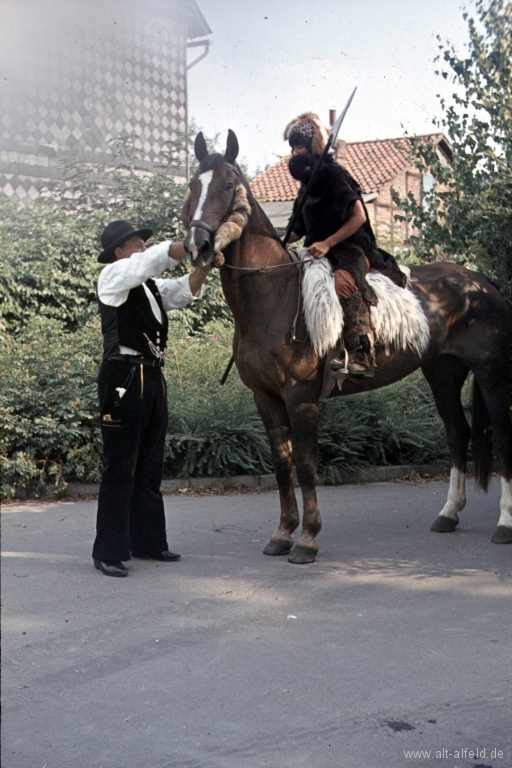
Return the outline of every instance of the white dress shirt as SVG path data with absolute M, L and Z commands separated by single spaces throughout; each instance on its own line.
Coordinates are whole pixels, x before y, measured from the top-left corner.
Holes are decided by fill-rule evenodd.
M 119 260 L 109 264 L 103 269 L 99 276 L 97 285 L 99 301 L 109 306 L 119 307 L 127 300 L 130 290 L 142 284 L 148 297 L 153 313 L 158 321 L 162 324 L 162 317 L 160 309 L 153 295 L 144 283 L 150 278 L 174 268 L 179 262 L 169 257 L 168 252 L 172 241 L 165 241 L 149 247 L 146 251 L 132 254 L 129 258 Z M 194 296 L 190 291 L 189 274 L 176 279 L 154 279 L 165 311 L 182 308 L 204 295 L 204 284 Z M 120 345 L 120 354 L 142 354 L 136 350 Z

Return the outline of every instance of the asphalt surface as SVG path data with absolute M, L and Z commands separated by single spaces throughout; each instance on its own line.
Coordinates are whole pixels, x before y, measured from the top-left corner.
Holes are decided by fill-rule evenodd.
M 508 768 L 512 767 L 511 647 L 512 547 L 491 544 L 490 538 L 498 518 L 499 486 L 494 479 L 488 496 L 469 488 L 469 501 L 458 530 L 449 534 L 431 534 L 429 527 L 444 502 L 448 483 L 403 484 L 390 483 L 318 488 L 324 522 L 317 563 L 305 566 L 290 565 L 285 558 L 266 558 L 261 552 L 278 520 L 277 492 L 219 496 L 172 495 L 165 498 L 171 546 L 182 552 L 181 563 L 131 560 L 128 579 L 107 578 L 93 568 L 90 554 L 94 532 L 95 501 L 9 504 L 3 508 L 3 768 L 328 768 L 455 768 Z M 431 756 L 406 757 L 406 750 L 430 750 Z

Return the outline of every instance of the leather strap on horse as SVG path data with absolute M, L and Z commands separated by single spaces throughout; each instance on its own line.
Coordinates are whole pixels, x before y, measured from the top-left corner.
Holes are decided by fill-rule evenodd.
M 226 161 L 223 164 L 232 170 L 237 176 L 239 180 L 235 186 L 234 193 L 228 210 L 222 220 L 221 224 L 225 222 L 229 217 L 231 215 L 236 195 L 237 188 L 241 182 L 241 172 L 236 166 Z M 201 228 L 213 235 L 215 235 L 217 230 L 214 230 L 210 225 L 203 221 L 194 219 L 190 222 L 189 229 L 193 227 Z
M 296 338 L 295 333 L 300 312 L 302 293 L 302 283 L 304 274 L 303 270 L 299 270 L 299 279 L 298 300 L 296 313 L 293 322 L 292 326 L 290 330 L 290 341 L 298 343 L 305 343 L 307 339 L 300 340 Z M 297 260 L 298 264 L 304 263 Z
M 297 309 L 290 331 L 290 341 L 295 342 L 304 343 L 296 339 L 295 331 L 296 329 L 300 310 L 302 291 L 303 270 L 299 269 L 299 285 Z M 305 261 L 301 262 L 297 257 L 294 251 L 288 248 L 286 243 L 282 241 L 276 233 L 274 238 L 273 235 L 266 235 L 272 237 L 280 243 L 294 264 L 295 264 L 299 267 L 306 263 Z M 259 211 L 270 227 L 273 231 L 274 228 L 268 217 L 257 201 L 255 201 Z
M 228 167 L 233 171 L 234 171 L 236 175 L 240 178 L 241 178 L 241 174 L 240 169 L 235 166 L 235 165 L 228 162 L 224 160 L 224 162 L 223 164 Z
M 192 220 L 190 223 L 190 228 L 195 227 L 204 229 L 213 235 L 215 234 L 215 230 L 209 225 L 201 220 Z

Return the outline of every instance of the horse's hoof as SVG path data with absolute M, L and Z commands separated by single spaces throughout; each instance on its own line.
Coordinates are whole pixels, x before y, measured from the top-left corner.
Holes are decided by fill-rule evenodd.
M 275 556 L 279 556 L 288 554 L 292 548 L 294 542 L 289 542 L 282 540 L 275 541 L 271 539 L 262 552 L 266 555 Z
M 430 530 L 434 532 L 451 532 L 455 530 L 457 526 L 459 521 L 453 519 L 445 516 L 438 516 L 435 521 L 432 525 Z
M 506 527 L 508 526 L 498 525 L 492 536 L 491 541 L 497 544 L 512 544 L 512 528 Z
M 288 558 L 288 562 L 295 564 L 306 564 L 315 562 L 316 555 L 318 550 L 316 549 L 304 547 L 299 545 L 295 545 L 292 550 Z

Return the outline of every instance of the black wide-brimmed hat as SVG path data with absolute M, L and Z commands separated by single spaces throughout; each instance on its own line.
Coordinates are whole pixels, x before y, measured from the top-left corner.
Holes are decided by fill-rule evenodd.
M 115 249 L 120 246 L 133 236 L 138 235 L 145 241 L 149 239 L 153 234 L 153 230 L 146 228 L 135 230 L 129 222 L 123 220 L 119 220 L 110 223 L 104 230 L 101 236 L 101 243 L 103 250 L 98 257 L 99 263 L 109 263 L 115 260 Z

